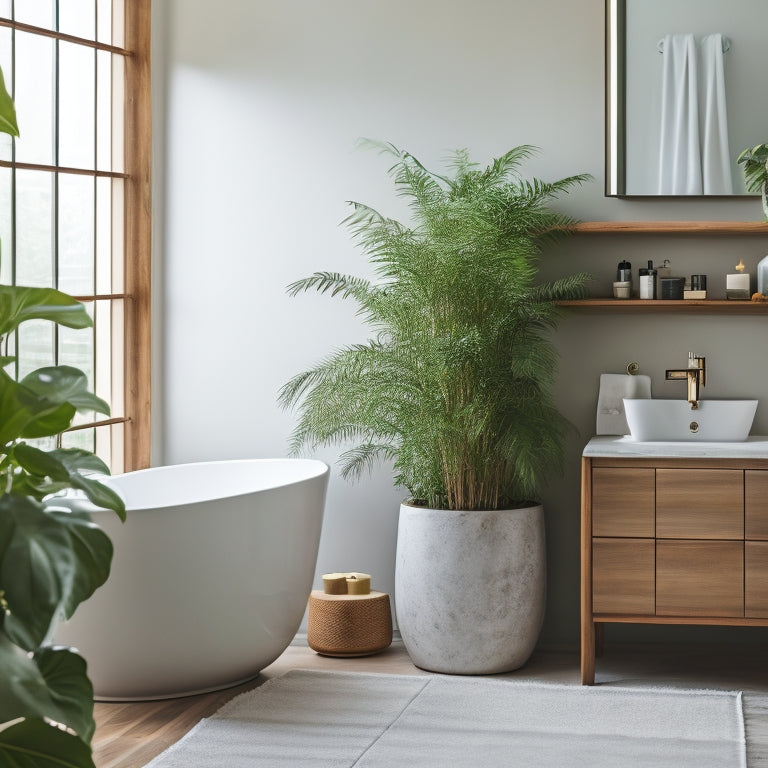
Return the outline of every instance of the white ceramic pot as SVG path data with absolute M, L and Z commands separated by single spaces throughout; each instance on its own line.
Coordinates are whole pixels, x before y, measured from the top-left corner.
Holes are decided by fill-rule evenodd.
M 543 509 L 540 505 L 517 509 L 486 511 L 460 511 L 438 510 L 402 504 L 400 510 L 397 546 L 395 597 L 397 622 L 406 648 L 414 664 L 425 670 L 450 674 L 493 674 L 513 670 L 525 664 L 536 644 L 544 618 L 546 594 L 546 563 Z

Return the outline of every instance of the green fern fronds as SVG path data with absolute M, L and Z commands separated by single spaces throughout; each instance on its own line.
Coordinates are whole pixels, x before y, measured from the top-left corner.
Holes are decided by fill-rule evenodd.
M 566 423 L 552 404 L 551 390 L 557 357 L 544 332 L 558 324 L 557 300 L 583 296 L 588 275 L 580 274 L 547 283 L 538 282 L 537 262 L 545 247 L 568 235 L 575 222 L 549 208 L 550 201 L 590 178 L 582 174 L 551 182 L 521 179 L 519 169 L 535 150 L 526 145 L 512 149 L 481 169 L 464 149 L 456 151 L 448 164 L 452 175 L 435 174 L 409 153 L 387 143 L 367 141 L 366 145 L 394 158 L 389 171 L 398 194 L 408 198 L 413 220 L 408 225 L 388 218 L 363 203 L 353 202 L 345 223 L 374 270 L 376 282 L 332 272 L 318 272 L 287 287 L 291 296 L 311 289 L 354 301 L 373 334 L 369 342 L 343 347 L 287 382 L 278 396 L 283 407 L 298 409 L 298 422 L 291 439 L 292 452 L 334 444 L 346 446 L 340 460 L 343 476 L 358 477 L 382 458 L 393 461 L 396 482 L 406 488 L 416 502 L 439 508 L 484 509 L 513 506 L 537 499 L 550 471 L 561 463 Z

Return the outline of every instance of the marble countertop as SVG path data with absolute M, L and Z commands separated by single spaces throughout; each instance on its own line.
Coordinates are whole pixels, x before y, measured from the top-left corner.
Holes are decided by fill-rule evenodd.
M 583 457 L 648 457 L 671 458 L 733 458 L 737 459 L 748 458 L 768 458 L 768 436 L 750 436 L 743 442 L 666 441 L 662 442 L 644 442 L 636 441 L 627 436 L 596 436 L 589 441 L 583 452 Z

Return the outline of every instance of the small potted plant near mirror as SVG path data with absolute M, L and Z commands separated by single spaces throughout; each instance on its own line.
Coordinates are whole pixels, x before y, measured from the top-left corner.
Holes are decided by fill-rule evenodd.
M 748 192 L 759 193 L 761 197 L 762 207 L 766 221 L 768 221 L 768 142 L 744 150 L 738 157 L 738 163 L 743 164 L 746 188 Z M 759 261 L 757 268 L 757 292 L 752 296 L 753 301 L 768 301 L 768 254 Z
M 39 440 L 54 437 L 69 428 L 77 411 L 109 413 L 108 404 L 88 391 L 86 374 L 71 366 L 50 366 L 33 371 L 18 381 L 15 375 L 16 357 L 7 353 L 16 329 L 24 322 L 43 319 L 75 330 L 93 325 L 83 305 L 55 289 L 0 285 L 0 538 L 0 766 L 94 768 L 90 743 L 94 728 L 92 687 L 86 673 L 86 662 L 72 649 L 49 644 L 57 621 L 68 616 L 107 579 L 113 554 L 110 539 L 84 515 L 57 505 L 55 493 L 76 488 L 97 505 L 112 509 L 124 518 L 123 500 L 92 475 L 109 473 L 103 462 L 86 450 L 41 447 Z M 15 110 L 0 73 L 0 131 L 18 136 Z
M 298 422 L 292 437 L 292 451 L 339 443 L 346 446 L 340 458 L 342 476 L 357 477 L 380 458 L 393 461 L 395 480 L 410 496 L 401 506 L 398 531 L 395 598 L 398 626 L 412 661 L 419 667 L 445 673 L 472 674 L 503 672 L 523 665 L 532 651 L 541 628 L 545 604 L 545 545 L 541 490 L 550 472 L 561 463 L 567 424 L 554 405 L 551 393 L 557 356 L 546 335 L 559 319 L 555 300 L 584 296 L 587 275 L 579 274 L 548 283 L 537 282 L 537 260 L 545 247 L 565 236 L 574 222 L 549 208 L 549 201 L 590 177 L 581 174 L 552 182 L 522 179 L 518 169 L 534 148 L 518 146 L 479 169 L 463 149 L 454 153 L 449 176 L 430 172 L 411 154 L 384 143 L 377 146 L 395 159 L 390 171 L 397 190 L 411 205 L 413 224 L 397 222 L 358 202 L 346 221 L 378 277 L 376 281 L 329 272 L 318 272 L 289 286 L 290 295 L 313 289 L 356 302 L 373 338 L 336 351 L 314 367 L 292 378 L 280 391 L 281 405 L 298 409 Z
M 746 149 L 739 155 L 737 162 L 743 164 L 746 188 L 748 192 L 759 193 L 761 196 L 762 206 L 765 217 L 768 221 L 768 142 Z

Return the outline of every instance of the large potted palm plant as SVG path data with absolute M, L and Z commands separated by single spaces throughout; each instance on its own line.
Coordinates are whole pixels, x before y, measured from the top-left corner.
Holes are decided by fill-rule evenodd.
M 346 447 L 340 458 L 342 476 L 357 476 L 379 458 L 393 460 L 395 481 L 410 497 L 401 505 L 398 532 L 395 599 L 398 626 L 414 664 L 438 672 L 468 674 L 502 672 L 523 665 L 534 648 L 543 620 L 545 597 L 544 513 L 539 502 L 543 484 L 562 459 L 566 423 L 554 405 L 550 392 L 557 356 L 546 335 L 559 318 L 555 300 L 584 295 L 586 275 L 580 274 L 545 284 L 537 280 L 537 260 L 544 248 L 566 235 L 573 221 L 547 207 L 551 199 L 589 178 L 581 174 L 550 183 L 520 178 L 519 166 L 533 152 L 530 146 L 515 147 L 481 170 L 463 149 L 454 153 L 449 176 L 429 172 L 415 157 L 386 143 L 377 147 L 395 159 L 390 171 L 398 192 L 410 202 L 413 223 L 399 223 L 358 202 L 346 222 L 378 276 L 375 281 L 322 271 L 288 286 L 292 295 L 312 289 L 353 300 L 373 334 L 369 341 L 338 350 L 312 368 L 292 378 L 280 391 L 281 404 L 299 410 L 292 450 L 342 442 Z

